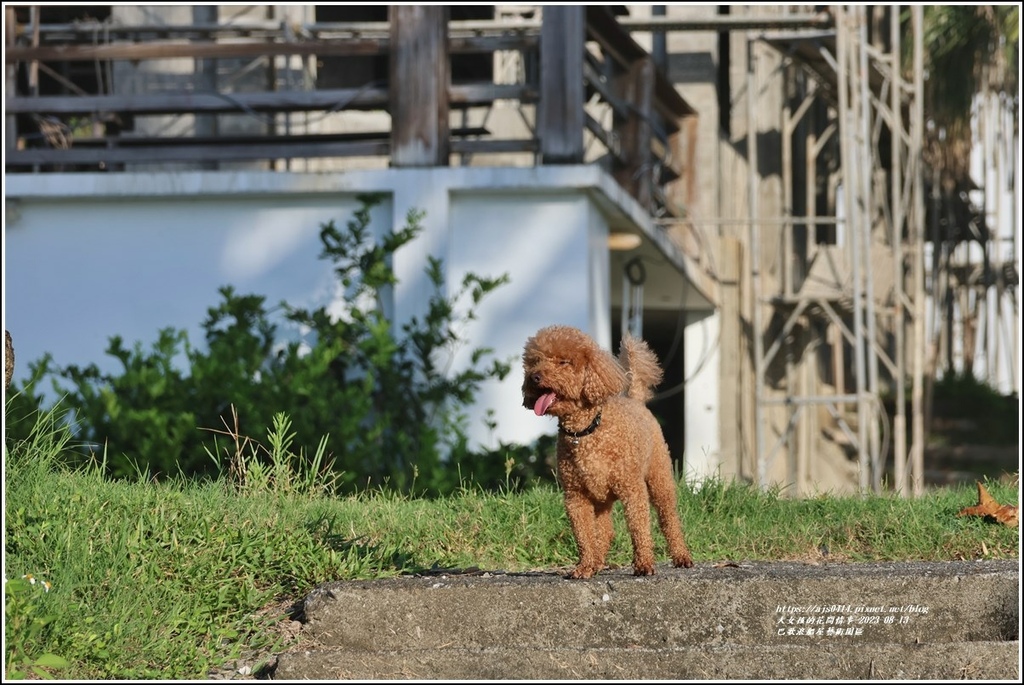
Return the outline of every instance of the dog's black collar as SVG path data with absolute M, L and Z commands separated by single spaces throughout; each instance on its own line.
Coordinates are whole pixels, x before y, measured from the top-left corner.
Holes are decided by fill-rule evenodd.
M 561 433 L 569 437 L 574 445 L 579 445 L 579 439 L 593 433 L 599 427 L 601 420 L 601 411 L 599 411 L 589 426 L 582 430 L 575 432 L 565 429 L 564 426 L 560 426 Z

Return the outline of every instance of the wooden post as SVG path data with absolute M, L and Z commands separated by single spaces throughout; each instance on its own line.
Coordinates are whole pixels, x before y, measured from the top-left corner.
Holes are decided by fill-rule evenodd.
M 750 481 L 757 479 L 757 466 L 753 448 L 753 405 L 748 399 L 752 393 L 752 384 L 750 344 L 751 336 L 745 332 L 744 298 L 749 272 L 743 268 L 747 258 L 742 241 L 731 235 L 723 235 L 715 255 L 716 262 L 719 266 L 720 339 L 734 341 L 735 345 L 720 345 L 720 374 L 721 384 L 719 417 L 720 447 L 725 472 Z M 731 467 L 726 467 L 726 455 L 733 455 Z
M 5 96 L 8 103 L 17 96 L 17 64 L 9 61 L 5 66 Z M 5 6 L 5 45 L 9 49 L 15 46 L 16 24 L 17 24 L 14 6 Z M 14 152 L 17 147 L 17 135 L 16 116 L 12 114 L 7 114 L 5 122 L 5 147 L 7 152 Z
M 218 59 L 195 59 L 194 64 L 194 75 L 193 87 L 195 91 L 205 93 L 218 93 Z M 194 114 L 194 135 L 198 137 L 211 137 L 219 135 L 219 120 L 217 114 Z M 217 6 L 205 5 L 192 6 L 192 21 L 197 24 L 217 24 L 219 20 L 219 11 Z M 199 169 L 216 170 L 220 165 L 215 161 L 205 160 L 199 163 Z M 214 42 L 212 37 L 203 37 L 195 40 L 203 42 Z
M 543 164 L 582 164 L 584 157 L 583 135 L 584 125 L 584 111 L 583 62 L 586 6 L 558 5 L 544 5 L 543 10 L 540 54 L 540 100 L 538 104 L 537 127 Z
M 690 212 L 697 202 L 697 180 L 696 167 L 698 131 L 699 120 L 696 115 L 691 114 L 678 119 L 678 130 L 668 135 L 668 157 L 672 164 L 673 170 L 678 174 L 678 178 L 666 184 L 665 189 L 666 198 L 675 206 Z
M 622 91 L 625 99 L 631 107 L 630 115 L 621 128 L 620 135 L 623 164 L 614 171 L 615 179 L 646 209 L 650 209 L 652 203 L 654 171 L 651 149 L 652 130 L 651 124 L 655 71 L 653 60 L 649 55 L 631 63 Z
M 448 8 L 442 5 L 391 5 L 389 9 L 390 33 L 390 96 L 392 123 L 391 128 L 391 165 L 397 167 L 447 166 L 449 161 L 450 138 L 448 89 L 450 81 L 450 68 L 447 30 Z

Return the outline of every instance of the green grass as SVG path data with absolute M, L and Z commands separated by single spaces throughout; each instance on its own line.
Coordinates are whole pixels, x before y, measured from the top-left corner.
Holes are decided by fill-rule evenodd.
M 272 449 L 259 462 L 253 454 L 235 456 L 243 478 L 200 483 L 177 480 L 154 483 L 141 476 L 131 481 L 106 481 L 99 465 L 74 471 L 60 464 L 69 447 L 67 433 L 51 413 L 30 438 L 5 452 L 5 676 L 80 679 L 205 678 L 212 668 L 251 652 L 271 654 L 284 648 L 286 639 L 275 628 L 289 607 L 317 585 L 330 580 L 385 577 L 434 567 L 524 570 L 569 568 L 576 553 L 558 493 L 553 487 L 496 493 L 468 488 L 450 497 L 423 500 L 379 490 L 341 499 L 330 496 L 330 478 L 315 471 L 289 475 Z M 916 501 L 889 497 L 824 497 L 796 501 L 746 486 L 715 480 L 701 486 L 680 488 L 680 510 L 695 561 L 820 559 L 823 549 L 831 560 L 937 560 L 1018 557 L 1019 531 L 955 513 L 977 500 L 974 487 L 938 490 Z M 611 564 L 628 565 L 632 554 L 619 509 Z M 991 481 L 987 488 L 1002 503 L 1017 503 L 1017 488 Z M 666 558 L 661 537 L 656 535 L 661 560 Z

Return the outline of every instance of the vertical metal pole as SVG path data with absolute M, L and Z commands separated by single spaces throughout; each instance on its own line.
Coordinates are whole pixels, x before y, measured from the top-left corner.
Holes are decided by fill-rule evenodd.
M 994 340 L 995 372 L 997 378 L 1005 375 L 1003 358 L 1005 342 L 1001 334 L 1003 327 L 1003 297 L 1005 290 L 1005 283 L 1003 278 L 1005 255 L 1002 245 L 1003 225 L 1004 218 L 1002 197 L 997 193 L 995 200 L 995 212 L 994 223 L 995 243 L 993 268 L 996 283 L 994 300 L 995 318 L 992 328 Z M 995 132 L 994 136 L 995 160 L 994 179 L 1005 179 L 1005 143 L 1006 131 L 1003 105 L 997 101 L 995 108 Z M 1014 176 L 1013 184 L 1019 183 L 1019 177 Z M 1015 387 L 1011 384 L 1006 392 L 1012 392 Z
M 748 214 L 748 220 L 752 294 L 750 299 L 753 343 L 754 349 L 755 405 L 755 451 L 759 488 L 766 489 L 768 482 L 763 403 L 764 397 L 764 356 L 761 312 L 760 251 L 759 231 L 757 225 L 759 210 L 759 180 L 755 99 L 757 95 L 757 61 L 753 33 L 747 32 L 747 58 L 748 62 L 746 79 L 747 99 Z
M 857 232 L 862 230 L 862 198 L 859 192 L 858 157 L 860 150 L 851 139 L 859 133 L 852 120 L 856 108 L 850 104 L 851 96 L 855 97 L 860 93 L 856 87 L 850 87 L 850 80 L 857 78 L 858 72 L 851 54 L 849 16 L 843 6 L 837 6 L 836 16 L 839 135 L 841 146 L 841 156 L 842 182 L 844 190 L 846 231 L 844 237 L 852 262 L 853 323 L 858 429 L 858 452 L 859 488 L 862 493 L 866 492 L 869 485 L 869 467 L 866 448 L 867 439 L 866 404 L 864 390 L 865 365 L 864 360 L 863 310 L 863 289 L 860 253 Z
M 818 143 L 816 130 L 817 120 L 816 115 L 812 124 L 806 127 L 808 131 L 805 154 L 805 190 L 806 204 L 805 213 L 808 219 L 807 225 L 808 243 L 816 253 L 818 246 L 815 220 L 817 216 L 816 193 L 816 182 Z M 809 95 L 817 96 L 816 81 L 811 81 L 809 86 L 814 89 Z
M 876 339 L 876 325 L 872 250 L 871 252 L 874 212 L 873 169 L 878 160 L 871 147 L 871 119 L 872 107 L 869 80 L 867 17 L 867 7 L 859 6 L 855 9 L 858 26 L 858 80 L 860 115 L 859 128 L 859 142 L 861 150 L 859 172 L 862 199 L 861 214 L 860 246 L 863 260 L 864 310 L 866 333 L 863 345 L 867 364 L 867 394 L 878 402 L 878 356 L 875 350 Z M 865 396 L 864 411 L 860 418 L 867 429 L 868 446 L 871 469 L 871 485 L 875 493 L 881 492 L 882 462 L 880 456 L 879 433 L 872 420 L 880 415 L 877 406 L 867 404 Z
M 911 148 L 907 153 L 913 163 L 913 199 L 914 219 L 913 223 L 914 275 L 914 348 L 913 352 L 911 465 L 910 472 L 912 493 L 915 497 L 923 494 L 923 454 L 924 444 L 923 383 L 925 356 L 925 319 L 924 266 L 924 225 L 925 219 L 922 168 L 922 147 L 924 122 L 923 107 L 923 8 L 919 4 L 911 7 L 911 24 L 913 39 L 913 95 Z
M 993 193 L 993 187 L 998 188 L 997 182 L 990 183 L 990 172 L 997 165 L 998 149 L 992 144 L 993 130 L 991 115 L 988 66 L 982 66 L 982 89 L 977 117 L 982 148 L 981 179 L 982 202 L 981 213 L 982 219 L 989 228 L 987 239 L 982 243 L 983 289 L 978 295 L 979 300 L 977 309 L 979 313 L 976 333 L 984 342 L 984 373 L 991 387 L 998 387 L 998 358 L 995 344 L 996 301 L 992 298 L 996 289 L 995 268 L 997 268 L 999 224 L 990 220 L 990 208 L 999 205 L 998 192 Z
M 783 296 L 788 300 L 793 296 L 793 230 L 791 220 L 793 213 L 793 187 L 792 150 L 793 116 L 789 86 L 792 76 L 790 68 L 783 68 L 783 104 L 781 128 L 782 179 L 782 212 L 783 222 L 780 249 L 780 266 Z M 799 432 L 793 430 L 794 422 L 801 406 L 790 403 L 787 407 L 787 423 L 785 445 L 788 468 L 787 480 L 795 489 L 795 495 L 800 496 L 797 450 L 801 441 Z M 794 335 L 787 335 L 780 341 L 785 347 L 785 373 L 786 393 L 791 396 L 801 394 L 797 389 L 795 369 Z
M 782 292 L 787 298 L 793 295 L 793 266 L 792 261 L 794 257 L 793 240 L 793 225 L 791 219 L 793 215 L 793 181 L 792 136 L 794 124 L 792 116 L 792 111 L 787 82 L 792 75 L 790 69 L 785 69 L 784 74 L 784 98 L 781 124 L 783 201 L 782 213 L 784 220 L 782 228 L 781 263 Z
M 811 120 L 806 127 L 805 158 L 805 214 L 808 218 L 806 229 L 807 235 L 806 240 L 812 259 L 816 256 L 818 246 L 816 233 L 816 167 L 818 140 L 816 131 L 817 119 L 813 115 Z M 802 493 L 812 478 L 811 466 L 811 450 L 818 427 L 817 410 L 807 411 L 803 424 L 804 428 L 801 434 L 797 455 L 800 465 L 798 487 Z M 810 377 L 815 366 L 805 363 L 803 367 L 804 393 L 808 393 L 820 383 L 820 379 Z M 813 354 L 807 355 L 812 359 L 816 357 L 818 348 L 825 340 L 813 342 L 809 347 Z M 808 84 L 809 90 L 807 97 L 817 96 L 815 81 L 811 80 Z M 826 336 L 834 324 L 830 323 L 824 332 Z
M 905 282 L 903 267 L 903 225 L 905 221 L 902 160 L 903 132 L 902 99 L 903 85 L 901 68 L 900 6 L 891 6 L 890 11 L 890 49 L 891 95 L 890 106 L 892 119 L 891 132 L 891 183 L 890 190 L 892 218 L 892 246 L 894 301 L 894 333 L 896 376 L 894 380 L 896 405 L 893 423 L 894 487 L 896 493 L 906 496 L 906 393 L 905 388 L 906 368 L 904 292 Z

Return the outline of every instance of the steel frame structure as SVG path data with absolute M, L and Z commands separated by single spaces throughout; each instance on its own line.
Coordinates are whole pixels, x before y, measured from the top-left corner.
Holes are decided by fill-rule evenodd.
M 889 13 L 889 40 L 870 43 L 868 37 L 868 6 L 834 6 L 835 30 L 779 35 L 747 31 L 748 56 L 747 83 L 749 242 L 751 266 L 753 350 L 755 382 L 755 450 L 758 485 L 767 488 L 773 463 L 783 445 L 789 450 L 798 494 L 803 494 L 802 474 L 809 444 L 792 445 L 809 407 L 824 406 L 834 417 L 856 451 L 860 491 L 882 491 L 885 459 L 883 424 L 880 371 L 886 371 L 896 400 L 891 439 L 894 457 L 893 488 L 904 496 L 923 492 L 923 384 L 925 349 L 924 253 L 925 219 L 921 161 L 923 126 L 923 86 L 922 7 L 910 7 L 911 79 L 904 78 L 900 60 L 902 35 L 897 8 Z M 758 206 L 762 190 L 758 159 L 757 94 L 761 92 L 764 78 L 760 64 L 766 50 L 785 50 L 783 69 L 804 69 L 816 79 L 798 102 L 786 101 L 782 130 L 782 218 L 762 217 Z M 792 333 L 812 317 L 837 330 L 853 352 L 854 383 L 850 392 L 822 394 L 802 388 L 794 372 L 795 346 L 808 346 Z M 831 259 L 835 281 L 824 290 L 794 274 L 794 227 L 834 224 L 842 238 L 833 249 L 818 244 L 809 259 Z M 831 93 L 828 126 L 804 141 L 808 206 L 812 211 L 803 217 L 794 215 L 793 143 L 800 123 L 815 99 Z M 838 139 L 840 162 L 837 183 L 845 200 L 832 217 L 813 215 L 816 160 L 831 139 Z M 770 294 L 762 276 L 766 235 L 780 241 L 778 254 L 783 254 L 780 292 Z M 786 353 L 784 397 L 769 396 L 765 374 L 779 353 Z M 768 447 L 768 407 L 783 404 L 788 416 L 772 447 Z M 802 41 L 809 42 L 831 73 L 807 62 L 807 51 L 787 50 Z M 771 311 L 785 322 L 772 334 L 765 331 L 764 316 Z M 905 383 L 909 376 L 911 389 L 910 438 L 908 446 Z M 875 291 L 877 282 L 892 280 L 888 298 Z M 886 159 L 879 145 L 884 130 L 888 134 L 890 157 Z M 856 432 L 849 426 L 843 407 L 854 407 Z M 881 329 L 893 338 L 888 349 L 880 343 Z M 876 259 L 882 245 L 888 250 L 888 259 Z M 880 279 L 879 267 L 891 269 L 889 277 Z

